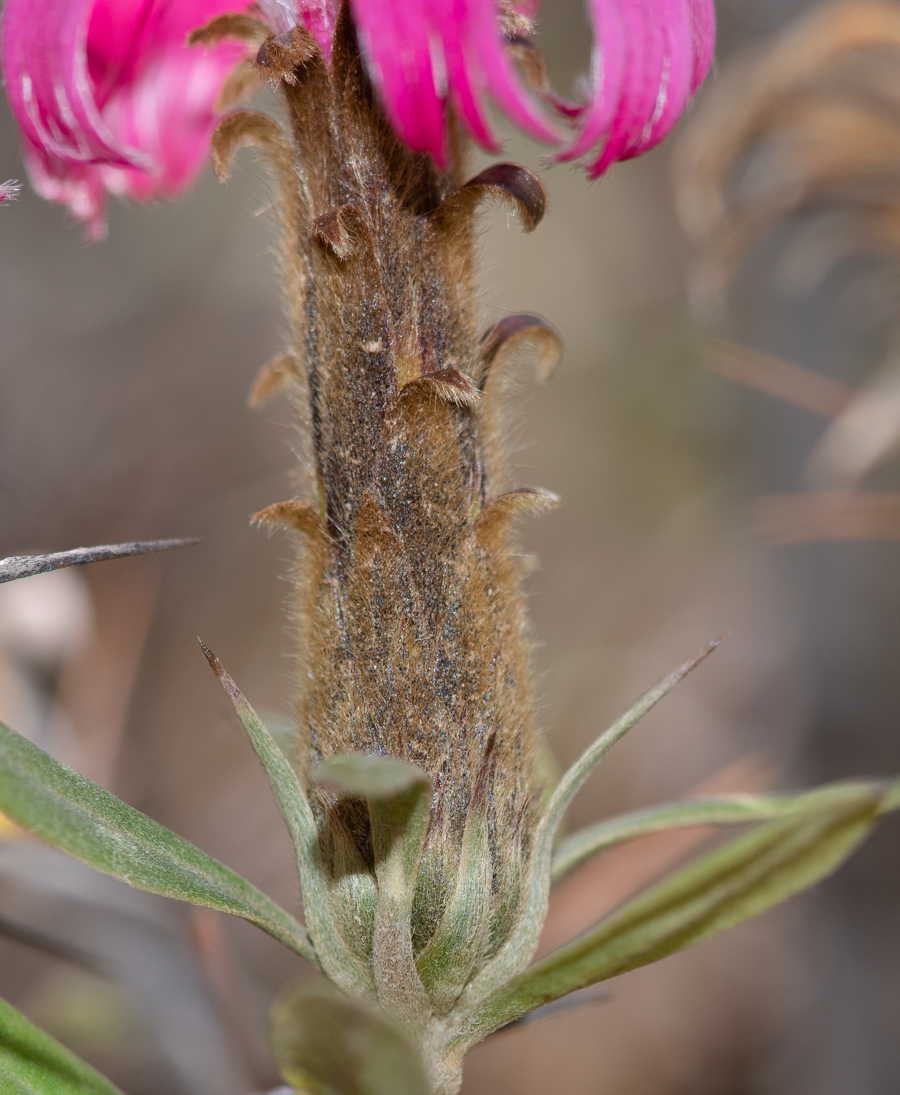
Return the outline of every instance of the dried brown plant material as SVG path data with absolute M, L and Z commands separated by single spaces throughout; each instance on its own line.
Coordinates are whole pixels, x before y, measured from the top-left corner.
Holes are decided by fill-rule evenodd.
M 711 371 L 826 418 L 836 418 L 852 403 L 855 395 L 854 389 L 807 368 L 723 339 L 717 339 L 707 348 L 706 365 Z
M 281 352 L 271 359 L 261 370 L 252 388 L 248 401 L 250 407 L 255 408 L 265 401 L 286 390 L 299 378 L 300 374 L 297 364 L 292 355 Z
M 289 84 L 294 84 L 298 81 L 297 68 L 317 56 L 321 56 L 321 51 L 314 37 L 302 25 L 296 25 L 288 31 L 276 36 L 268 36 L 261 45 L 255 61 L 276 87 L 281 80 Z
M 758 501 L 755 523 L 759 534 L 773 544 L 794 544 L 810 542 L 877 540 L 900 540 L 900 492 L 862 492 L 843 490 L 767 496 Z
M 717 96 L 703 106 L 687 129 L 678 167 L 680 213 L 699 250 L 699 269 L 694 288 L 697 304 L 707 313 L 719 306 L 733 271 L 750 247 L 767 231 L 783 221 L 794 227 L 782 269 L 800 289 L 816 285 L 843 257 L 867 250 L 900 259 L 900 6 L 878 0 L 853 0 L 816 7 L 768 46 L 736 65 L 720 82 Z M 895 452 L 900 444 L 900 386 L 895 353 L 856 391 L 811 371 L 731 344 L 720 343 L 712 348 L 709 364 L 714 370 L 833 420 L 807 462 L 805 477 L 816 493 L 768 498 L 761 501 L 755 524 L 774 543 L 897 537 L 897 520 L 893 496 L 861 491 L 865 477 Z
M 470 222 L 473 211 L 485 198 L 494 197 L 506 202 L 519 213 L 526 231 L 532 231 L 540 222 L 546 210 L 546 193 L 540 180 L 525 168 L 515 164 L 504 163 L 491 166 L 445 197 L 435 214 L 450 224 L 455 221 L 465 224 Z
M 745 250 L 765 231 L 785 218 L 801 212 L 826 210 L 841 217 L 839 241 L 804 254 L 805 277 L 820 277 L 843 255 L 862 248 L 897 255 L 900 247 L 900 9 L 896 4 L 874 0 L 854 0 L 816 7 L 767 47 L 732 67 L 689 123 L 680 147 L 678 167 L 678 205 L 683 224 L 698 246 L 703 261 L 699 290 L 706 304 L 716 300 Z
M 894 351 L 872 376 L 827 429 L 812 453 L 806 465 L 806 478 L 811 485 L 822 488 L 848 489 L 861 483 L 864 477 L 896 452 L 900 446 L 900 363 Z
M 0 583 L 19 579 L 67 567 L 118 558 L 141 555 L 176 549 L 198 543 L 198 539 L 188 538 L 126 543 L 74 549 L 44 555 L 16 556 L 0 559 Z

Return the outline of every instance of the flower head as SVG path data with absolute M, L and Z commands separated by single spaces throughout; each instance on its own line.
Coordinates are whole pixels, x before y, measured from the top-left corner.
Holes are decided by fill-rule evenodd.
M 536 0 L 348 0 L 368 69 L 393 127 L 410 148 L 447 162 L 449 107 L 472 135 L 487 150 L 499 149 L 487 115 L 491 102 L 528 134 L 556 147 L 558 160 L 585 158 L 593 178 L 611 165 L 647 151 L 669 133 L 709 69 L 714 41 L 713 0 L 587 0 L 595 38 L 590 92 L 582 103 L 566 103 L 522 76 L 510 47 L 528 48 Z M 29 172 L 40 193 L 67 204 L 99 234 L 106 191 L 144 200 L 178 195 L 193 181 L 205 157 L 220 92 L 244 47 L 224 42 L 207 49 L 187 47 L 187 34 L 220 14 L 248 7 L 248 0 L 8 0 L 4 11 L 2 61 L 9 96 L 24 135 Z M 340 0 L 257 0 L 256 9 L 277 35 L 299 22 L 314 36 L 328 60 Z
M 24 137 L 26 164 L 35 187 L 44 197 L 65 203 L 88 224 L 93 235 L 102 235 L 105 192 L 120 193 L 138 200 L 177 196 L 193 181 L 207 156 L 210 136 L 217 119 L 215 105 L 227 77 L 246 50 L 229 42 L 208 50 L 187 48 L 186 37 L 193 28 L 236 6 L 232 0 L 7 0 L 3 15 L 2 64 L 8 95 Z

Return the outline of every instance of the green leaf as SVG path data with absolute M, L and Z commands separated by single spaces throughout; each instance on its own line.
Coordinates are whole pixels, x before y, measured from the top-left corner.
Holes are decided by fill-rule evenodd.
M 35 1026 L 23 1015 L 4 1000 L 0 999 L 0 1090 L 5 1095 L 122 1095 L 120 1090 L 50 1036 Z
M 361 797 L 373 801 L 386 801 L 402 795 L 414 788 L 429 785 L 428 777 L 419 767 L 404 761 L 378 755 L 356 754 L 343 754 L 333 756 L 314 766 L 310 773 L 311 781 L 334 791 L 339 795 Z
M 333 906 L 329 878 L 319 855 L 319 831 L 309 801 L 294 769 L 233 680 L 213 653 L 201 642 L 201 647 L 213 671 L 230 699 L 264 771 L 294 844 L 306 920 L 315 950 L 315 960 L 334 982 L 350 994 L 374 997 L 375 988 L 371 971 L 350 949 L 341 935 Z
M 765 823 L 693 863 L 627 904 L 566 946 L 558 949 L 499 989 L 474 1012 L 460 1041 L 470 1044 L 532 1010 L 573 991 L 658 960 L 701 941 L 767 909 L 819 881 L 838 866 L 865 839 L 879 812 L 885 789 L 871 784 L 849 784 L 829 789 L 795 816 Z
M 293 989 L 274 1009 L 271 1037 L 272 1049 L 284 1077 L 298 1092 L 314 1095 L 429 1095 L 429 1087 L 422 1063 L 404 1031 L 381 1014 L 347 999 L 324 982 L 310 982 Z
M 430 1013 L 429 1001 L 415 963 L 412 938 L 412 912 L 415 887 L 430 819 L 432 786 L 425 773 L 419 770 L 419 778 L 391 797 L 369 797 L 368 802 L 371 822 L 377 893 L 372 959 L 379 1001 L 386 1011 L 414 1026 L 422 1026 Z
M 495 766 L 494 752 L 495 740 L 492 735 L 474 782 L 459 857 L 454 887 L 443 896 L 444 911 L 430 939 L 416 958 L 417 970 L 437 1015 L 446 1015 L 461 995 L 477 964 L 481 961 L 489 943 L 493 910 L 493 883 L 494 867 L 490 837 L 491 790 Z M 430 848 L 431 855 L 443 858 L 443 848 Z M 426 881 L 429 873 L 427 863 L 422 869 Z
M 0 809 L 21 826 L 68 854 L 139 889 L 236 915 L 255 924 L 301 956 L 315 960 L 304 929 L 291 915 L 234 872 L 176 834 L 131 807 L 60 762 L 0 722 Z
M 550 891 L 550 866 L 555 836 L 564 813 L 593 770 L 616 743 L 720 645 L 721 640 L 716 640 L 649 690 L 601 735 L 564 774 L 549 800 L 538 824 L 528 872 L 523 889 L 522 912 L 516 928 L 495 957 L 470 984 L 462 1000 L 462 1007 L 475 1005 L 523 968 L 534 954 L 546 918 Z
M 700 827 L 740 825 L 794 815 L 817 803 L 825 803 L 836 791 L 839 795 L 845 784 L 836 784 L 800 794 L 766 796 L 751 794 L 728 794 L 664 804 L 609 819 L 588 827 L 559 842 L 552 853 L 551 880 L 555 882 L 592 856 L 625 841 L 638 837 L 675 829 Z M 880 814 L 900 807 L 900 784 L 886 786 Z
M 416 967 L 437 1014 L 446 1014 L 459 997 L 487 946 L 490 930 L 493 862 L 490 847 L 487 809 L 480 809 L 474 802 L 466 823 L 460 854 L 455 886 L 448 896 L 444 912 L 431 938 L 416 959 Z
M 370 817 L 377 886 L 377 896 L 372 951 L 372 965 L 379 1003 L 391 1015 L 414 1025 L 424 1023 L 431 1009 L 414 960 L 411 923 L 414 892 L 430 818 L 431 784 L 425 772 L 416 766 L 396 759 L 375 755 L 352 754 L 335 756 L 318 765 L 311 773 L 311 779 L 341 795 L 366 798 Z

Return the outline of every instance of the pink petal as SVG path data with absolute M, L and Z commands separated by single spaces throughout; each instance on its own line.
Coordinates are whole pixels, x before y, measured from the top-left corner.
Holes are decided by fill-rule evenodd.
M 465 0 L 464 7 L 468 9 L 466 24 L 470 40 L 470 54 L 475 73 L 480 69 L 484 89 L 510 119 L 537 139 L 555 144 L 561 136 L 537 107 L 532 97 L 518 76 L 503 37 L 497 24 L 497 8 L 491 0 Z
M 593 95 L 580 120 L 581 127 L 579 135 L 567 150 L 559 158 L 565 160 L 578 158 L 594 147 L 608 132 L 619 111 L 626 71 L 630 58 L 629 27 L 625 21 L 619 0 L 590 0 L 595 36 L 593 59 Z
M 475 78 L 462 36 L 447 35 L 442 42 L 443 54 L 448 90 L 452 88 L 452 99 L 461 119 L 478 142 L 489 151 L 496 152 L 499 147 L 490 129 L 479 93 L 479 80 Z M 459 0 L 434 0 L 435 14 L 438 24 L 445 26 L 461 26 L 465 19 L 464 3 Z
M 636 155 L 655 145 L 671 132 L 684 110 L 690 97 L 695 68 L 694 39 L 690 8 L 683 0 L 660 0 L 660 7 L 663 17 L 664 60 L 658 99 L 654 115 L 639 142 L 632 147 L 631 152 Z
M 708 73 L 712 63 L 715 45 L 716 26 L 713 0 L 690 0 L 689 6 L 691 17 L 695 57 L 695 65 L 691 87 L 691 93 L 696 92 Z
M 446 104 L 451 101 L 474 136 L 488 149 L 498 148 L 486 118 L 486 102 L 489 97 L 522 128 L 539 139 L 556 143 L 560 135 L 545 117 L 518 76 L 504 42 L 496 0 L 351 0 L 364 55 L 389 117 L 403 140 L 416 151 L 429 151 L 443 164 L 446 160 Z
M 230 0 L 7 0 L 3 14 L 2 65 L 9 97 L 25 140 L 26 161 L 35 186 L 46 197 L 66 204 L 89 224 L 94 235 L 102 233 L 105 192 L 114 191 L 142 200 L 178 194 L 192 182 L 204 162 L 216 118 L 215 103 L 229 73 L 245 49 L 229 42 L 210 49 L 189 49 L 185 43 L 188 32 L 215 16 L 247 4 Z
M 354 0 L 353 6 L 360 43 L 371 75 L 381 96 L 386 112 L 401 138 L 414 150 L 431 152 L 442 165 L 446 162 L 444 104 L 446 96 L 446 75 L 440 66 L 443 57 L 432 36 L 427 2 L 416 0 L 401 4 L 394 0 Z
M 264 20 L 270 27 L 275 34 L 281 34 L 290 30 L 298 22 L 298 0 L 257 0 L 257 6 Z
M 583 156 L 603 140 L 602 150 L 590 167 L 590 177 L 598 177 L 615 162 L 635 157 L 655 146 L 670 132 L 711 65 L 715 28 L 712 0 L 588 0 L 596 37 L 592 98 L 578 120 L 580 129 L 574 141 L 558 158 L 566 161 Z
M 318 41 L 327 59 L 331 58 L 331 45 L 338 14 L 339 4 L 330 0 L 300 0 L 299 6 L 300 20 L 306 28 Z
M 190 50 L 184 45 L 187 32 L 216 15 L 249 6 L 249 0 L 7 0 L 3 15 L 2 64 L 13 109 L 23 132 L 27 164 L 36 187 L 46 196 L 69 205 L 97 234 L 102 231 L 105 194 L 113 191 L 143 200 L 179 194 L 194 179 L 204 160 L 222 85 L 244 48 L 233 44 Z M 446 163 L 448 104 L 483 147 L 498 149 L 486 112 L 490 101 L 530 135 L 559 145 L 561 137 L 519 78 L 502 33 L 499 0 L 350 0 L 366 62 L 393 124 L 405 143 Z M 587 0 L 596 37 L 591 100 L 580 108 L 548 93 L 546 104 L 575 123 L 576 135 L 559 160 L 595 154 L 589 171 L 594 178 L 617 161 L 641 154 L 667 136 L 710 67 L 715 32 L 712 0 Z M 340 0 L 256 0 L 263 15 L 279 34 L 301 20 L 329 56 Z M 512 0 L 514 9 L 533 17 L 539 0 Z

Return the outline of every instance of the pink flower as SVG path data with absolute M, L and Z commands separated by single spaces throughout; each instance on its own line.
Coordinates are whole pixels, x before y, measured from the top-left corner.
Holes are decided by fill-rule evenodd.
M 528 134 L 556 146 L 558 160 L 586 158 L 592 178 L 613 164 L 646 152 L 668 134 L 710 68 L 715 33 L 712 0 L 587 0 L 595 36 L 591 89 L 585 102 L 574 105 L 527 87 L 508 50 L 508 28 L 533 16 L 539 0 L 349 0 L 366 63 L 394 127 L 408 146 L 446 162 L 448 106 L 452 106 L 477 141 L 491 151 L 499 148 L 486 114 L 491 101 Z M 2 64 L 12 105 L 24 134 L 28 169 L 40 193 L 67 204 L 101 234 L 105 192 L 117 192 L 142 200 L 177 195 L 191 183 L 201 167 L 217 115 L 215 104 L 230 70 L 243 55 L 242 47 L 225 44 L 209 49 L 187 48 L 186 35 L 218 14 L 248 7 L 249 0 L 7 0 L 3 20 Z M 340 0 L 257 0 L 256 7 L 277 34 L 299 21 L 316 37 L 328 59 Z
M 93 236 L 103 235 L 105 192 L 119 193 L 142 201 L 179 195 L 195 178 L 208 155 L 209 139 L 217 119 L 215 105 L 226 79 L 246 49 L 230 43 L 207 49 L 188 49 L 185 38 L 192 29 L 240 5 L 233 0 L 7 0 L 3 14 L 2 65 L 9 99 L 23 133 L 27 167 L 35 187 L 43 196 L 66 204 L 89 224 Z
M 445 159 L 447 103 L 451 103 L 474 137 L 490 151 L 499 148 L 486 117 L 487 100 L 493 100 L 511 120 L 534 137 L 557 145 L 565 140 L 556 123 L 547 118 L 514 69 L 501 26 L 498 0 L 350 0 L 363 51 L 392 123 L 409 147 Z M 591 95 L 584 105 L 569 105 L 553 98 L 552 104 L 575 123 L 575 136 L 557 157 L 566 160 L 589 156 L 591 177 L 599 177 L 612 163 L 635 157 L 652 148 L 669 133 L 710 69 L 715 37 L 714 0 L 587 0 L 595 36 Z M 327 52 L 338 4 L 332 0 L 260 0 L 264 10 L 289 22 L 294 11 Z M 509 12 L 532 18 L 540 0 L 519 0 L 506 6 Z

